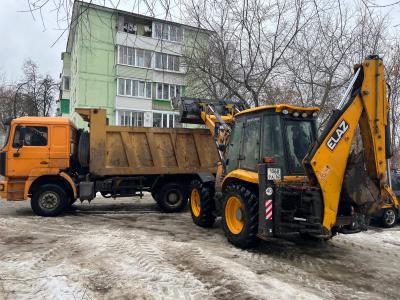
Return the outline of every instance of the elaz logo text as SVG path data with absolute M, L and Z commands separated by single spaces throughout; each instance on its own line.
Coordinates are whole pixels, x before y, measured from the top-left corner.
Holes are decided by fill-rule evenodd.
M 338 126 L 335 130 L 335 131 L 332 135 L 328 140 L 326 144 L 329 149 L 333 151 L 346 132 L 348 131 L 349 127 L 348 123 L 344 120 L 342 120 Z

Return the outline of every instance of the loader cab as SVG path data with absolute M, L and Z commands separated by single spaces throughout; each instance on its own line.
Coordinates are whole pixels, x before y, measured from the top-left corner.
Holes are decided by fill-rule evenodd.
M 316 120 L 318 108 L 304 108 L 285 105 L 277 105 L 260 107 L 243 111 L 235 116 L 235 123 L 226 154 L 227 174 L 237 169 L 242 169 L 248 171 L 257 172 L 258 164 L 268 162 L 274 164 L 274 167 L 279 168 L 282 176 L 289 176 L 304 175 L 305 173 L 302 162 L 308 150 L 316 139 L 317 135 Z

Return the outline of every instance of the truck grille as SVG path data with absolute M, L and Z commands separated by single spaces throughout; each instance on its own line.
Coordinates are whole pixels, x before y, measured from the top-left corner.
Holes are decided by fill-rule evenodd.
M 0 175 L 5 176 L 6 162 L 6 152 L 0 152 Z

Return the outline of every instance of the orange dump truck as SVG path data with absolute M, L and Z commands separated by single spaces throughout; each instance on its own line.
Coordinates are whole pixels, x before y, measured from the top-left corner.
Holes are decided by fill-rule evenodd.
M 92 200 L 98 191 L 105 197 L 113 197 L 142 196 L 143 191 L 148 191 L 164 211 L 171 212 L 180 211 L 186 206 L 188 197 L 188 188 L 190 181 L 197 177 L 205 179 L 212 178 L 216 170 L 217 154 L 213 141 L 207 129 L 163 128 L 154 128 L 111 126 L 107 125 L 106 111 L 101 109 L 82 109 L 76 110 L 88 124 L 90 132 L 79 130 L 69 119 L 60 117 L 23 117 L 12 120 L 9 125 L 8 136 L 0 153 L 0 175 L 4 177 L 0 183 L 0 198 L 12 201 L 31 200 L 31 207 L 38 216 L 56 216 L 62 213 L 77 200 Z

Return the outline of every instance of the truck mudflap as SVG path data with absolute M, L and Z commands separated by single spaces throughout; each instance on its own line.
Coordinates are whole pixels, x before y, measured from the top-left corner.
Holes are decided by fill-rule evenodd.
M 1 180 L 0 181 L 0 200 L 6 200 L 7 198 L 7 181 Z
M 0 177 L 3 176 L 5 176 L 6 170 L 6 152 L 1 151 L 0 154 Z

